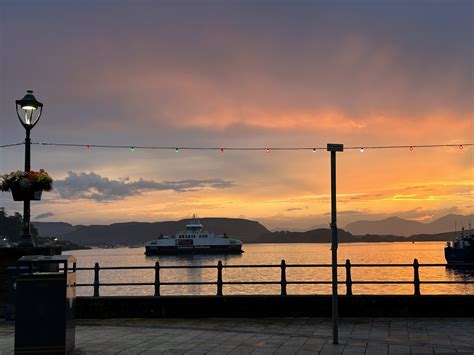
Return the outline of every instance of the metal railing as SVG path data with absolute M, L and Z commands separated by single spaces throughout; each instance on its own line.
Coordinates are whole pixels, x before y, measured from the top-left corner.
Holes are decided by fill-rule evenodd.
M 154 296 L 160 296 L 162 286 L 214 285 L 216 286 L 216 296 L 223 296 L 223 285 L 280 285 L 280 295 L 283 296 L 287 295 L 287 285 L 330 285 L 333 281 L 287 281 L 287 268 L 331 268 L 332 264 L 287 264 L 283 259 L 280 264 L 233 265 L 223 265 L 220 259 L 216 265 L 199 265 L 163 266 L 157 261 L 154 266 L 112 266 L 100 267 L 99 263 L 95 263 L 95 267 L 74 267 L 78 271 L 94 271 L 94 278 L 93 283 L 79 283 L 75 285 L 78 287 L 93 287 L 93 297 L 100 297 L 100 287 L 144 286 L 154 286 Z M 346 276 L 344 281 L 339 281 L 338 284 L 346 286 L 346 295 L 353 295 L 352 286 L 357 284 L 361 285 L 365 284 L 380 285 L 389 284 L 393 285 L 400 284 L 404 284 L 413 285 L 413 295 L 421 295 L 420 285 L 425 284 L 474 284 L 474 280 L 457 280 L 453 281 L 443 280 L 420 280 L 420 276 L 419 271 L 420 267 L 446 267 L 449 265 L 443 264 L 419 264 L 416 258 L 412 264 L 352 264 L 348 258 L 344 264 L 338 264 L 337 268 L 344 268 Z M 386 268 L 388 267 L 408 267 L 413 269 L 413 280 L 352 280 L 352 268 Z M 238 268 L 279 268 L 281 271 L 281 276 L 279 281 L 224 281 L 223 276 L 223 269 L 235 269 Z M 160 274 L 162 269 L 216 269 L 217 273 L 216 281 L 180 282 L 163 282 L 160 278 Z M 100 282 L 100 271 L 111 270 L 149 270 L 154 269 L 154 282 L 135 282 L 131 283 L 125 282 Z M 462 264 L 455 267 L 470 268 L 474 268 L 474 264 Z

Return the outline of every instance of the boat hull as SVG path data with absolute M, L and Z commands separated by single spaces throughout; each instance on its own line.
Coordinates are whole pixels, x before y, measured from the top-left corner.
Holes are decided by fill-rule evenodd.
M 204 254 L 239 254 L 243 253 L 241 246 L 221 246 L 199 247 L 188 247 L 166 246 L 145 246 L 145 255 L 149 256 L 158 255 L 181 255 Z
M 449 247 L 445 247 L 445 257 L 448 264 L 457 264 L 470 263 L 474 263 L 474 254 L 471 247 L 461 249 L 457 249 Z

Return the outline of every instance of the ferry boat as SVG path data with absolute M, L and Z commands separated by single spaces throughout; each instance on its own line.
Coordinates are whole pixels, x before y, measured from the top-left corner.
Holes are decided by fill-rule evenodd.
M 222 235 L 217 235 L 203 230 L 203 225 L 193 215 L 193 219 L 186 226 L 186 230 L 175 234 L 166 236 L 160 235 L 158 239 L 149 241 L 145 245 L 145 255 L 165 255 L 188 254 L 238 254 L 243 253 L 242 246 L 242 241 L 235 239 L 228 238 L 226 234 Z
M 474 233 L 471 233 L 471 229 L 469 225 L 469 233 L 463 227 L 460 234 L 456 236 L 454 241 L 447 242 L 447 246 L 445 248 L 445 257 L 448 265 L 470 263 L 474 263 Z

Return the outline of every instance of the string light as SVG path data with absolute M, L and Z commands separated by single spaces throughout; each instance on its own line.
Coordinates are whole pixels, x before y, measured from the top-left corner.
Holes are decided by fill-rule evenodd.
M 131 151 L 135 151 L 136 149 L 145 150 L 173 150 L 178 154 L 182 149 L 189 150 L 211 150 L 223 152 L 226 150 L 239 151 L 264 151 L 268 153 L 272 151 L 307 151 L 316 152 L 317 150 L 326 151 L 326 146 L 316 147 L 275 147 L 271 148 L 267 147 L 207 147 L 203 146 L 199 147 L 180 147 L 158 146 L 129 146 L 117 145 L 95 144 L 56 143 L 52 142 L 32 142 L 31 144 L 36 145 L 60 147 L 79 147 L 89 151 L 93 148 L 120 149 L 128 149 Z M 465 148 L 474 146 L 474 143 L 467 143 L 461 144 L 442 144 L 420 145 L 397 145 L 375 146 L 345 146 L 343 150 L 359 150 L 361 151 L 379 149 L 408 149 L 411 151 L 417 148 L 428 148 L 455 147 L 461 150 Z M 5 148 L 24 145 L 24 141 L 17 143 L 0 145 L 0 148 Z
M 360 150 L 360 152 L 364 152 L 364 147 L 361 147 Z
M 24 142 L 18 142 L 20 143 L 16 143 L 10 144 L 0 145 L 0 148 L 14 147 L 15 146 L 24 145 Z

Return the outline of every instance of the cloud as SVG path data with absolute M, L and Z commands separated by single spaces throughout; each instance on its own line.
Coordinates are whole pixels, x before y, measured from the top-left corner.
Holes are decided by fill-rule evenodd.
M 45 212 L 47 213 L 43 213 L 38 215 L 34 218 L 35 220 L 44 219 L 48 218 L 54 215 L 54 213 L 50 212 Z
M 296 211 L 300 211 L 308 209 L 308 208 L 306 205 L 305 207 L 297 208 L 299 207 L 289 208 L 286 210 L 289 212 Z
M 55 189 L 62 199 L 83 199 L 101 201 L 119 200 L 131 196 L 141 195 L 146 192 L 171 190 L 177 192 L 187 192 L 200 190 L 205 188 L 218 189 L 224 189 L 234 186 L 233 182 L 220 179 L 194 180 L 190 179 L 186 180 L 157 182 L 152 180 L 148 180 L 140 179 L 135 181 L 131 181 L 127 178 L 116 180 L 109 179 L 93 172 L 82 172 L 78 173 L 69 171 L 67 177 L 63 180 L 57 180 L 54 184 Z
M 337 215 L 342 216 L 363 216 L 367 214 L 367 211 L 347 210 L 343 210 L 341 211 L 337 211 Z M 325 216 L 330 216 L 332 212 L 328 212 L 323 215 Z

